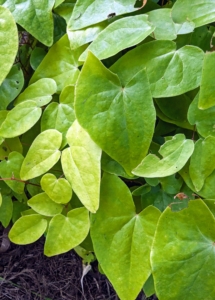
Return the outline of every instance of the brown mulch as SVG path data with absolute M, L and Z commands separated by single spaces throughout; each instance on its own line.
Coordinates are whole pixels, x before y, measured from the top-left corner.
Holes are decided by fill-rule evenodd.
M 99 273 L 97 268 L 97 264 L 93 263 L 92 268 L 83 279 L 83 291 L 81 286 L 82 268 L 82 259 L 73 251 L 60 255 L 49 258 L 43 255 L 44 239 L 42 238 L 34 244 L 23 246 L 18 246 L 11 243 L 9 249 L 5 252 L 0 254 L 0 300 L 5 300 L 9 299 L 16 300 L 118 300 L 116 293 L 107 278 Z M 154 297 L 146 298 L 142 292 L 137 299 L 140 300 L 149 299 L 154 300 L 158 298 Z M 0 245 L 2 231 L 0 227 Z

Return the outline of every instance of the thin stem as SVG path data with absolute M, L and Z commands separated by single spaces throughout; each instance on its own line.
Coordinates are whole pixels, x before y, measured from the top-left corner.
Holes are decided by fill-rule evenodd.
M 13 181 L 21 182 L 27 185 L 28 184 L 35 186 L 41 187 L 39 186 L 41 185 L 36 184 L 26 181 L 16 178 L 13 176 L 10 178 L 0 178 L 0 181 L 12 180 Z

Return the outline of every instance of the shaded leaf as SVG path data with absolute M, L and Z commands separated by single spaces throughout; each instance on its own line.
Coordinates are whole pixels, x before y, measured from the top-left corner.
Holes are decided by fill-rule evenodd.
M 10 153 L 14 151 L 18 152 L 22 154 L 23 149 L 22 146 L 22 145 L 18 137 L 13 138 L 5 139 L 4 141 L 0 146 L 0 160 L 4 160 Z
M 11 220 L 13 211 L 13 204 L 12 200 L 10 196 L 6 196 L 2 194 L 2 202 L 0 208 L 0 221 L 5 229 L 9 224 Z

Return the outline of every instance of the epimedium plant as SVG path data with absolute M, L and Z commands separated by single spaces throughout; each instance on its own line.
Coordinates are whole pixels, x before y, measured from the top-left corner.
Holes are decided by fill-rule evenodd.
M 214 44 L 215 0 L 195 1 L 178 0 L 174 1 L 138 0 L 112 0 L 107 2 L 99 0 L 66 0 L 26 1 L 0 0 L 0 61 L 1 65 L 0 84 L 0 221 L 4 227 L 12 226 L 9 233 L 10 241 L 19 244 L 30 244 L 45 235 L 44 253 L 48 256 L 57 255 L 73 249 L 88 263 L 97 258 L 100 270 L 108 277 L 122 300 L 135 299 L 142 288 L 148 297 L 155 293 L 159 299 L 214 299 L 215 259 L 214 251 L 215 239 L 215 125 Z

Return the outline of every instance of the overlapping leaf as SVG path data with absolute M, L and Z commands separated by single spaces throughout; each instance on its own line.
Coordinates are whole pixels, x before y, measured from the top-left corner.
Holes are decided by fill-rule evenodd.
M 1 66 L 0 83 L 1 84 L 9 72 L 14 62 L 16 54 L 17 54 L 18 46 L 18 34 L 17 29 L 14 18 L 8 9 L 4 7 L 0 6 L 0 43 L 1 47 L 0 48 L 0 62 Z M 1 2 L 0 0 L 0 4 L 2 4 Z
M 31 84 L 42 78 L 51 78 L 55 80 L 57 84 L 57 91 L 60 92 L 63 88 L 66 85 L 75 83 L 79 74 L 78 66 L 80 65 L 78 58 L 85 48 L 81 47 L 76 50 L 71 51 L 69 41 L 67 35 L 64 35 L 59 41 L 52 46 L 47 54 L 42 61 L 38 68 L 37 68 L 30 81 L 30 85 Z
M 160 148 L 159 152 L 163 158 L 161 159 L 157 156 L 153 154 L 150 154 L 145 157 L 139 166 L 132 171 L 132 173 L 138 176 L 145 177 L 153 178 L 160 177 L 164 177 L 172 175 L 181 170 L 188 160 L 192 154 L 194 150 L 194 144 L 192 140 L 187 140 L 183 134 L 177 134 L 170 140 L 164 143 Z
M 113 16 L 125 14 L 136 10 L 135 5 L 135 0 L 112 0 L 105 2 L 102 0 L 78 0 L 75 6 L 71 17 L 68 24 L 69 27 L 74 30 L 81 29 L 100 22 L 109 18 Z
M 122 165 L 128 174 L 131 174 L 131 170 L 140 163 L 146 154 L 153 134 L 155 119 L 155 110 L 153 104 L 148 81 L 145 70 L 142 70 L 133 76 L 124 87 L 117 76 L 105 68 L 102 64 L 90 51 L 87 59 L 80 75 L 76 87 L 76 95 L 75 104 L 76 116 L 81 126 L 89 133 L 92 138 L 105 152 Z
M 61 154 L 59 150 L 62 142 L 62 134 L 56 130 L 50 129 L 39 134 L 34 141 L 31 146 L 24 160 L 21 168 L 20 175 L 21 179 L 26 180 L 39 176 L 43 174 L 56 164 L 59 159 Z
M 67 216 L 61 215 L 62 214 L 57 215 L 50 221 L 46 239 L 44 251 L 45 255 L 50 256 L 56 255 L 67 252 L 81 243 L 86 237 L 89 231 L 90 224 L 89 221 L 89 214 L 87 210 L 83 207 L 72 210 L 68 212 Z
M 27 0 L 23 2 L 22 0 L 13 1 L 11 0 L 0 0 L 0 4 L 9 9 L 12 13 L 17 23 L 23 27 L 27 31 L 33 35 L 34 37 L 47 46 L 51 46 L 53 42 L 53 26 L 52 9 L 54 5 L 55 0 L 45 0 L 41 1 L 33 0 Z M 8 34 L 6 36 L 7 41 L 8 43 Z M 40 29 L 42 25 L 42 30 Z
M 152 24 L 148 22 L 148 15 L 138 15 L 136 16 L 128 17 L 120 19 L 112 23 L 102 31 L 80 57 L 79 60 L 84 61 L 86 60 L 89 49 L 97 57 L 101 60 L 109 57 L 114 55 L 122 50 L 130 47 L 135 45 L 139 43 L 149 35 L 156 28 Z
M 42 78 L 29 86 L 19 95 L 14 104 L 18 104 L 27 100 L 32 100 L 36 102 L 38 107 L 39 106 L 43 106 L 47 104 L 51 101 L 52 97 L 53 94 L 57 91 L 57 87 L 55 82 L 53 79 L 47 78 Z
M 60 204 L 56 203 L 50 199 L 48 195 L 45 193 L 41 193 L 32 197 L 27 203 L 33 210 L 41 215 L 48 216 L 54 216 L 61 213 L 63 209 L 63 206 Z
M 117 73 L 124 86 L 138 71 L 146 67 L 146 72 L 148 76 L 151 87 L 152 96 L 156 98 L 169 97 L 179 95 L 195 88 L 199 86 L 201 80 L 202 70 L 202 66 L 204 55 L 203 51 L 197 47 L 187 45 L 177 50 L 175 48 L 176 46 L 174 42 L 170 41 L 153 41 L 144 44 L 130 51 L 121 57 L 111 68 L 112 72 Z
M 213 283 L 215 279 L 215 272 L 214 268 L 215 258 L 214 250 L 215 230 L 215 220 L 212 214 L 202 200 L 189 201 L 189 207 L 184 209 L 179 212 L 175 213 L 168 207 L 159 219 L 158 226 L 155 235 L 152 251 L 151 259 L 153 278 L 154 278 L 156 294 L 160 300 L 185 299 L 185 300 L 196 299 L 203 299 L 208 296 L 212 300 L 215 296 L 215 291 Z
M 95 252 L 99 262 L 103 270 L 113 285 L 119 295 L 120 299 L 124 300 L 135 299 L 151 272 L 150 261 L 150 252 L 153 238 L 160 212 L 155 208 L 150 206 L 144 210 L 139 214 L 136 214 L 134 205 L 130 191 L 122 181 L 114 175 L 105 174 L 102 180 L 101 187 L 101 202 L 98 212 L 92 216 L 91 235 Z
M 75 121 L 72 126 L 69 130 L 67 134 L 67 138 L 70 148 L 65 149 L 62 154 L 62 165 L 65 176 L 72 186 L 73 189 L 79 198 L 81 202 L 85 205 L 88 210 L 94 213 L 98 209 L 99 205 L 100 183 L 101 169 L 100 171 L 101 150 L 94 142 L 90 137 L 86 131 L 81 127 L 77 121 Z

